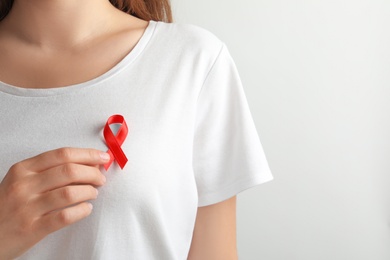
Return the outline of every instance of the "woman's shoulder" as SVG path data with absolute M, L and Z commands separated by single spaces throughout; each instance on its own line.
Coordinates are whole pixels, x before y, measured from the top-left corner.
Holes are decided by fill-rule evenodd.
M 205 52 L 219 52 L 223 45 L 224 44 L 219 37 L 209 30 L 194 24 L 180 23 L 175 22 L 173 23 L 168 23 L 160 21 L 156 23 L 156 37 L 161 44 L 165 43 L 176 48 L 188 50 L 194 52 L 200 51 Z

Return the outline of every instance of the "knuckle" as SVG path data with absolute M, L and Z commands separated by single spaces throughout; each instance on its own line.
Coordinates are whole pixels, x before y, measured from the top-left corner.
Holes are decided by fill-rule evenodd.
M 18 176 L 24 172 L 25 172 L 25 171 L 24 167 L 21 162 L 17 162 L 19 163 L 16 163 L 9 168 L 8 174 L 13 177 L 17 177 Z
M 8 188 L 8 195 L 9 197 L 15 199 L 13 200 L 19 201 L 23 200 L 26 189 L 25 184 L 24 184 L 20 182 L 14 182 L 10 184 Z
M 68 178 L 72 180 L 73 180 L 77 179 L 78 175 L 77 166 L 75 164 L 67 163 L 69 164 L 64 164 L 62 167 L 62 173 Z
M 76 195 L 75 191 L 70 187 L 64 187 L 61 191 L 61 198 L 66 201 L 68 202 L 72 202 L 75 199 Z
M 63 210 L 58 213 L 58 221 L 59 221 L 61 225 L 68 225 L 72 223 L 73 221 L 73 217 L 70 211 L 68 210 Z
M 15 173 L 20 172 L 21 169 L 20 162 L 18 163 L 16 163 L 12 165 L 9 169 L 10 174 L 11 173 Z
M 66 161 L 70 161 L 72 157 L 72 153 L 73 153 L 71 148 L 69 147 L 64 147 L 59 149 L 58 148 L 56 156 L 61 160 Z

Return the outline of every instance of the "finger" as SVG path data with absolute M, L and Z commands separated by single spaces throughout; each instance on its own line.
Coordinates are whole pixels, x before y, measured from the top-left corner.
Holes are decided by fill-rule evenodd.
M 45 235 L 54 232 L 58 230 L 74 223 L 90 215 L 92 211 L 92 203 L 85 202 L 57 211 L 53 211 L 41 217 L 36 223 L 36 229 L 39 235 Z
M 36 197 L 32 203 L 34 203 L 38 214 L 43 215 L 48 213 L 52 211 L 58 210 L 69 206 L 90 200 L 96 199 L 98 194 L 97 189 L 89 185 L 76 185 L 72 186 L 68 186 L 53 190 L 40 195 Z
M 63 164 L 38 173 L 34 173 L 31 178 L 30 183 L 32 190 L 38 193 L 43 193 L 47 191 L 55 189 L 72 184 L 90 184 L 96 186 L 100 186 L 104 184 L 106 179 L 99 169 L 93 166 L 89 166 L 80 164 L 70 163 L 66 163 L 68 164 Z
M 35 172 L 40 172 L 59 165 L 67 163 L 75 163 L 89 165 L 100 165 L 105 163 L 109 161 L 109 155 L 102 151 L 96 149 L 86 148 L 79 148 L 65 147 L 45 152 L 36 156 L 23 160 L 21 163 L 24 169 Z

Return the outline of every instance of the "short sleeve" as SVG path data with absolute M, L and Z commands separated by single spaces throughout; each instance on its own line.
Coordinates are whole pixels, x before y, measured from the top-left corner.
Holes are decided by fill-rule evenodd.
M 223 44 L 219 53 L 205 80 L 197 100 L 196 117 L 193 145 L 193 167 L 198 193 L 198 206 L 204 206 L 220 202 L 256 185 L 272 180 L 273 177 L 268 164 L 255 126 L 244 91 L 236 66 L 225 44 Z

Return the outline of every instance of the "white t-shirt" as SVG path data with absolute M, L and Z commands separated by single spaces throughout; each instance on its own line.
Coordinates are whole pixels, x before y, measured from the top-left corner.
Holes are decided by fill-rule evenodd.
M 0 126 L 0 178 L 2 179 L 12 164 L 45 151 L 61 147 L 88 147 L 107 151 L 103 136 L 103 129 L 107 119 L 114 114 L 123 114 L 128 126 L 129 133 L 122 147 L 129 161 L 123 171 L 114 160 L 107 172 L 101 167 L 107 178 L 106 184 L 99 188 L 99 197 L 92 201 L 94 208 L 90 216 L 74 224 L 49 235 L 18 259 L 57 259 L 77 260 L 94 259 L 181 260 L 186 259 L 189 251 L 198 206 L 205 206 L 225 200 L 248 188 L 269 181 L 273 178 L 264 154 L 235 65 L 224 43 L 204 29 L 191 25 L 151 21 L 144 34 L 133 50 L 111 70 L 92 80 L 79 84 L 65 87 L 48 89 L 26 89 L 0 83 Z

